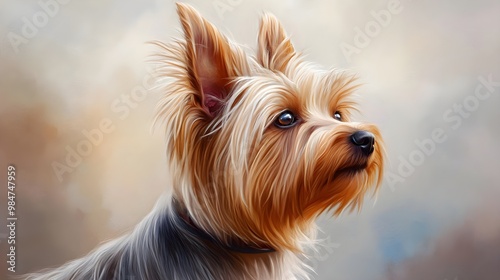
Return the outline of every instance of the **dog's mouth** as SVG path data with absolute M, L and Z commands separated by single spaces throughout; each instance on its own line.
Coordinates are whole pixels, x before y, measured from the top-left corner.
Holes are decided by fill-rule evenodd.
M 333 177 L 336 178 L 340 175 L 342 175 L 353 176 L 366 169 L 368 165 L 367 163 L 362 163 L 364 164 L 358 164 L 345 167 L 340 169 L 335 172 Z

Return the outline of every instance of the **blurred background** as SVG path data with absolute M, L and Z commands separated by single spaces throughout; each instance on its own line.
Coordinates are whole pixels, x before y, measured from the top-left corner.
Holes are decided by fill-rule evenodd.
M 364 86 L 358 90 L 361 112 L 357 119 L 378 123 L 385 138 L 388 164 L 383 186 L 376 197 L 369 197 L 360 213 L 345 213 L 333 220 L 328 214 L 320 219 L 322 244 L 309 262 L 316 270 L 315 279 L 327 280 L 419 279 L 440 280 L 499 279 L 500 271 L 500 109 L 500 1 L 467 1 L 353 0 L 315 1 L 295 0 L 278 1 L 220 0 L 201 1 L 187 0 L 227 36 L 244 45 L 249 52 L 255 51 L 259 17 L 265 11 L 272 12 L 282 21 L 296 48 L 307 54 L 307 59 L 323 66 L 350 69 L 357 73 Z M 148 57 L 155 49 L 144 42 L 155 40 L 166 42 L 181 35 L 173 1 L 142 1 L 0 0 L 0 163 L 1 169 L 0 220 L 6 223 L 7 165 L 14 164 L 16 168 L 17 261 L 16 274 L 59 265 L 72 258 L 80 257 L 100 243 L 130 230 L 151 208 L 161 193 L 168 190 L 169 180 L 161 132 L 152 132 L 151 126 L 158 94 L 147 90 L 152 82 Z M 0 226 L 0 279 L 7 271 L 6 254 L 8 233 L 5 226 Z

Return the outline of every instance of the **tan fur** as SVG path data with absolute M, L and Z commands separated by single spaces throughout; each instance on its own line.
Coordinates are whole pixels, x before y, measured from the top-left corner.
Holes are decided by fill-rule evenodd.
M 160 107 L 159 117 L 166 129 L 167 144 L 174 177 L 174 197 L 183 204 L 199 227 L 227 242 L 236 239 L 255 246 L 303 252 L 302 244 L 309 238 L 315 218 L 324 211 L 332 209 L 338 214 L 347 207 L 360 205 L 369 186 L 380 184 L 383 162 L 380 132 L 372 125 L 345 121 L 341 122 L 331 118 L 335 111 L 341 111 L 346 119 L 355 105 L 349 98 L 355 88 L 354 77 L 336 70 L 322 71 L 301 60 L 280 24 L 271 14 L 264 15 L 260 26 L 258 51 L 255 58 L 246 54 L 189 6 L 179 3 L 178 7 L 185 38 L 170 45 L 159 44 L 165 50 L 161 55 L 164 77 L 174 77 L 164 88 L 166 92 Z M 375 153 L 368 158 L 354 157 L 353 148 L 347 139 L 355 130 L 367 130 L 376 135 Z M 281 129 L 272 125 L 276 116 L 286 108 L 300 116 L 300 124 L 290 129 Z M 339 169 L 358 164 L 366 164 L 366 168 L 354 176 L 335 173 Z M 206 89 L 219 91 L 216 100 L 205 93 Z
M 255 56 L 247 55 L 240 47 L 229 40 L 188 5 L 178 3 L 178 11 L 185 39 L 169 44 L 156 43 L 162 50 L 157 58 L 161 66 L 159 79 L 165 93 L 158 108 L 158 123 L 165 127 L 168 159 L 173 177 L 173 197 L 166 195 L 159 200 L 155 208 L 131 233 L 101 246 L 87 255 L 57 268 L 26 275 L 25 279 L 77 280 L 132 279 L 162 280 L 207 279 L 280 280 L 309 279 L 308 267 L 303 260 L 304 255 L 315 243 L 317 215 L 330 210 L 336 215 L 347 209 L 359 208 L 366 193 L 380 184 L 383 168 L 383 151 L 380 133 L 374 125 L 349 121 L 350 113 L 356 107 L 350 96 L 357 86 L 352 75 L 338 70 L 324 71 L 302 60 L 276 18 L 268 14 L 263 16 L 258 37 L 258 50 Z M 291 127 L 276 124 L 276 118 L 285 111 L 291 111 L 299 120 Z M 373 136 L 368 149 L 361 150 L 361 142 L 354 140 L 354 133 L 362 131 Z M 335 112 L 341 112 L 342 120 L 334 119 Z

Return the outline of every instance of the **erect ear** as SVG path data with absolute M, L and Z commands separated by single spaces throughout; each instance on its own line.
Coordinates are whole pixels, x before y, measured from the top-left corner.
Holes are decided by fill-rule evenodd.
M 295 54 L 294 48 L 286 34 L 282 26 L 275 16 L 271 14 L 264 14 L 261 21 L 258 39 L 258 53 L 257 57 L 259 62 L 262 66 L 271 70 L 276 70 L 282 72 L 284 72 L 290 60 Z
M 225 99 L 230 92 L 230 78 L 236 76 L 239 72 L 234 54 L 227 39 L 210 23 L 203 18 L 196 10 L 187 4 L 177 3 L 177 10 L 186 40 L 186 68 L 188 72 L 190 83 L 194 90 L 199 103 L 209 115 L 214 116 L 218 113 Z

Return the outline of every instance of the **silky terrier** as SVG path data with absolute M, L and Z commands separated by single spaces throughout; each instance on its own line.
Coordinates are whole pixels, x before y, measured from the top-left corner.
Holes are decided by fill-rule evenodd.
M 173 181 L 172 194 L 161 198 L 153 210 L 130 234 L 103 245 L 85 257 L 70 262 L 58 268 L 29 275 L 28 279 L 167 279 L 172 280 L 309 279 L 310 269 L 306 263 L 307 253 L 316 243 L 316 217 L 327 211 L 336 216 L 345 209 L 359 208 L 368 189 L 375 191 L 380 184 L 383 171 L 383 148 L 379 131 L 375 125 L 351 121 L 350 116 L 356 105 L 351 96 L 358 85 L 353 74 L 337 70 L 321 70 L 303 59 L 295 49 L 278 20 L 268 13 L 261 18 L 256 55 L 250 55 L 222 34 L 193 8 L 185 4 L 176 4 L 184 37 L 169 44 L 158 43 L 159 82 L 163 90 L 157 120 L 166 133 L 167 154 Z

